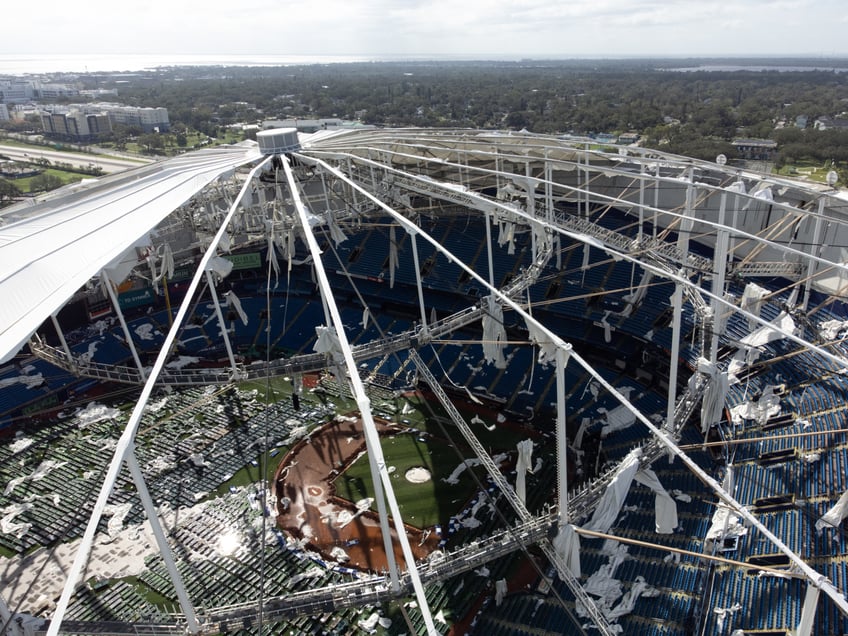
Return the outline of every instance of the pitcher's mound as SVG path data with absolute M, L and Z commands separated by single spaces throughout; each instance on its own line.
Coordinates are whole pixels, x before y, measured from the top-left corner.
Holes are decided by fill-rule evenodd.
M 427 468 L 421 467 L 413 467 L 406 471 L 405 476 L 406 480 L 412 483 L 425 483 L 431 480 L 431 473 Z

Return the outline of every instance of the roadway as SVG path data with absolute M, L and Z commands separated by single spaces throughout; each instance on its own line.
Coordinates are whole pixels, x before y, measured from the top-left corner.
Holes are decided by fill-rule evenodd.
M 41 158 L 49 160 L 51 164 L 66 163 L 76 167 L 86 167 L 90 165 L 99 166 L 107 175 L 151 163 L 152 160 L 144 158 L 132 159 L 127 159 L 104 155 L 53 150 L 47 147 L 26 147 L 7 145 L 0 145 L 0 154 L 16 161 L 31 161 Z

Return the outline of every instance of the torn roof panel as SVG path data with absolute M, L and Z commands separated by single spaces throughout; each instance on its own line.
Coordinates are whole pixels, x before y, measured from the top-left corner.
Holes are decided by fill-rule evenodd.
M 75 192 L 2 217 L 10 223 L 0 227 L 0 305 L 0 362 L 4 362 L 13 356 L 42 323 L 58 310 L 91 278 L 210 182 L 240 166 L 261 158 L 256 148 L 251 146 L 212 149 L 187 154 L 122 174 L 120 178 L 104 180 L 89 190 Z

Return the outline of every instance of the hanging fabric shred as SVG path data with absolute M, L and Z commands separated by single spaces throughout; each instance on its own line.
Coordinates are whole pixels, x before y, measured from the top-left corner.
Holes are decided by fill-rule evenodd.
M 295 245 L 295 237 L 294 232 L 291 228 L 287 233 L 285 238 L 286 242 L 286 246 L 288 265 L 287 271 L 292 271 L 293 258 L 296 250 Z
M 231 272 L 233 267 L 233 263 L 231 260 L 218 256 L 214 256 L 208 262 L 206 270 L 216 274 L 219 280 L 222 280 L 228 276 Z
M 655 532 L 659 534 L 671 534 L 678 525 L 678 519 L 676 502 L 663 487 L 654 471 L 648 468 L 642 468 L 636 472 L 634 479 L 638 482 L 650 488 L 655 494 Z
M 839 529 L 845 518 L 848 517 L 848 491 L 845 491 L 834 505 L 821 517 L 815 522 L 815 529 L 819 532 L 826 528 L 834 528 Z
M 156 266 L 156 251 L 151 251 L 147 258 L 148 265 L 151 273 L 151 281 L 154 289 L 154 293 L 159 294 L 159 288 L 158 283 L 166 276 L 173 279 L 174 273 L 174 263 L 172 251 L 167 243 L 164 243 L 162 248 L 161 265 L 161 270 L 157 273 Z
M 315 328 L 317 339 L 313 346 L 313 350 L 318 353 L 325 353 L 331 360 L 330 368 L 342 390 L 342 383 L 345 377 L 344 370 L 345 360 L 340 341 L 335 328 L 331 326 L 318 325 Z
M 489 363 L 500 369 L 506 368 L 506 362 L 502 352 L 505 346 L 506 334 L 503 322 L 503 310 L 492 294 L 486 298 L 486 310 L 483 314 L 482 319 L 483 339 L 482 343 L 484 359 Z
M 560 527 L 559 531 L 553 541 L 553 547 L 566 566 L 574 576 L 579 578 L 581 576 L 580 555 L 580 545 L 579 536 L 575 531 L 575 527 L 569 523 Z
M 516 470 L 516 494 L 522 503 L 526 504 L 526 473 L 531 471 L 532 461 L 533 443 L 531 439 L 519 441 L 517 445 L 518 455 Z
M 740 303 L 740 308 L 758 317 L 760 316 L 761 309 L 765 298 L 769 292 L 762 287 L 750 281 L 745 288 Z M 758 324 L 753 318 L 748 318 L 748 325 L 749 329 L 753 329 Z
M 766 184 L 761 184 L 759 189 L 756 190 L 752 195 L 754 198 L 762 200 L 770 203 L 774 201 L 773 193 L 770 186 L 764 185 Z M 752 203 L 750 199 L 742 208 L 743 211 L 748 209 Z
M 550 340 L 543 330 L 531 321 L 525 318 L 526 325 L 529 333 L 529 339 L 539 348 L 538 363 L 544 366 L 554 362 L 556 356 L 557 346 L 554 342 Z
M 245 326 L 248 324 L 248 317 L 241 304 L 239 299 L 231 289 L 224 294 L 228 306 L 236 312 Z
M 267 245 L 267 249 L 266 262 L 269 262 L 275 274 L 275 287 L 277 286 L 279 279 L 279 264 L 277 258 L 275 246 L 273 221 L 265 220 L 265 229 Z
M 515 255 L 515 223 L 509 222 L 507 234 L 507 240 L 508 244 L 507 255 Z
M 266 258 L 274 272 L 275 276 L 275 288 L 277 285 L 279 280 L 280 268 L 277 256 L 274 242 L 270 239 L 268 242 L 267 256 Z
M 533 234 L 535 251 L 533 255 L 534 261 L 537 260 L 540 253 L 544 253 L 548 251 L 550 237 L 543 224 L 539 223 L 531 223 L 531 229 Z
M 366 306 L 363 311 L 362 319 L 361 321 L 361 325 L 363 329 L 367 329 L 370 314 L 369 310 Z
M 612 526 L 621 509 L 633 479 L 640 466 L 641 448 L 636 448 L 627 455 L 619 464 L 612 479 L 597 505 L 592 517 L 588 523 L 584 524 L 583 528 L 597 532 L 607 533 Z
M 342 243 L 347 240 L 347 237 L 336 222 L 334 217 L 331 213 L 327 213 L 327 223 L 330 234 L 337 248 Z
M 288 237 L 292 230 L 290 229 L 283 231 L 282 235 L 274 233 L 274 241 L 273 241 L 279 250 L 281 255 L 284 260 L 288 260 L 290 251 L 289 246 Z M 266 227 L 270 222 L 266 221 Z
M 623 296 L 622 300 L 627 304 L 621 314 L 626 317 L 630 316 L 635 308 L 641 303 L 645 296 L 648 288 L 653 278 L 653 273 L 647 270 L 644 270 L 641 279 L 636 289 L 627 295 Z
M 328 327 L 323 325 L 319 325 L 315 327 L 317 339 L 312 349 L 317 353 L 323 353 L 332 355 L 334 361 L 341 361 L 342 351 L 340 341 L 334 327 Z
M 495 602 L 496 606 L 500 606 L 502 603 L 504 598 L 508 592 L 508 588 L 506 579 L 502 578 L 495 582 Z
M 747 194 L 747 189 L 745 184 L 742 180 L 738 180 L 725 188 L 729 192 L 733 192 L 739 194 Z
M 158 286 L 158 282 L 161 278 L 161 275 L 157 275 L 156 264 L 156 256 L 155 252 L 151 252 L 146 259 L 151 275 L 151 281 L 153 285 L 155 293 L 159 293 Z
M 163 247 L 162 262 L 162 268 L 163 272 L 169 279 L 174 277 L 175 265 L 172 251 L 168 243 L 164 243 Z
M 606 343 L 611 343 L 611 335 L 612 327 L 608 321 L 608 318 L 611 312 L 610 311 L 606 311 L 603 316 L 601 322 L 602 327 L 604 331 L 604 339 Z
M 710 381 L 702 398 L 701 413 L 701 429 L 704 434 L 709 428 L 720 421 L 723 415 L 726 397 L 729 389 L 729 381 L 727 372 L 718 370 L 717 366 L 704 358 L 699 358 L 697 366 L 698 372 L 710 376 Z M 693 374 L 690 379 L 691 385 L 697 376 Z
M 225 253 L 229 253 L 231 248 L 231 239 L 228 233 L 224 232 L 218 244 L 218 249 Z

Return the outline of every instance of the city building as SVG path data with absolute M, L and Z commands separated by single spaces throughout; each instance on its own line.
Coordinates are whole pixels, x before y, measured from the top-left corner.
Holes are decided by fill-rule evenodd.
M 267 120 L 262 122 L 261 127 L 264 130 L 282 128 L 294 128 L 303 133 L 313 133 L 319 130 L 334 129 L 340 128 L 346 125 L 343 120 L 336 118 L 322 118 L 320 119 L 297 119 L 275 120 Z
M 85 142 L 94 141 L 111 132 L 111 123 L 107 113 L 88 113 L 74 109 L 64 112 L 47 112 L 40 114 L 44 135 L 72 141 Z
M 170 123 L 167 109 L 162 107 L 136 107 L 105 103 L 95 103 L 84 106 L 87 112 L 96 111 L 106 113 L 113 127 L 117 125 L 140 128 L 145 133 L 164 133 L 170 131 Z
M 87 141 L 93 140 L 111 132 L 115 126 L 121 126 L 138 128 L 144 133 L 163 133 L 171 130 L 167 109 L 160 107 L 151 107 L 139 108 L 107 103 L 93 103 L 91 104 L 57 105 L 43 105 L 42 122 L 45 134 Z
M 32 82 L 19 78 L 0 78 L 0 102 L 8 104 L 20 103 L 32 101 L 36 96 L 35 90 Z
M 71 111 L 67 113 L 58 113 L 41 115 L 42 125 L 46 135 L 69 139 L 85 141 L 90 139 L 90 131 L 87 123 L 85 114 L 79 111 Z
M 35 95 L 37 99 L 51 99 L 77 97 L 81 94 L 77 87 L 65 84 L 47 83 L 35 82 Z
M 844 118 L 824 116 L 820 116 L 814 122 L 814 128 L 817 130 L 844 130 L 848 129 L 848 119 Z

